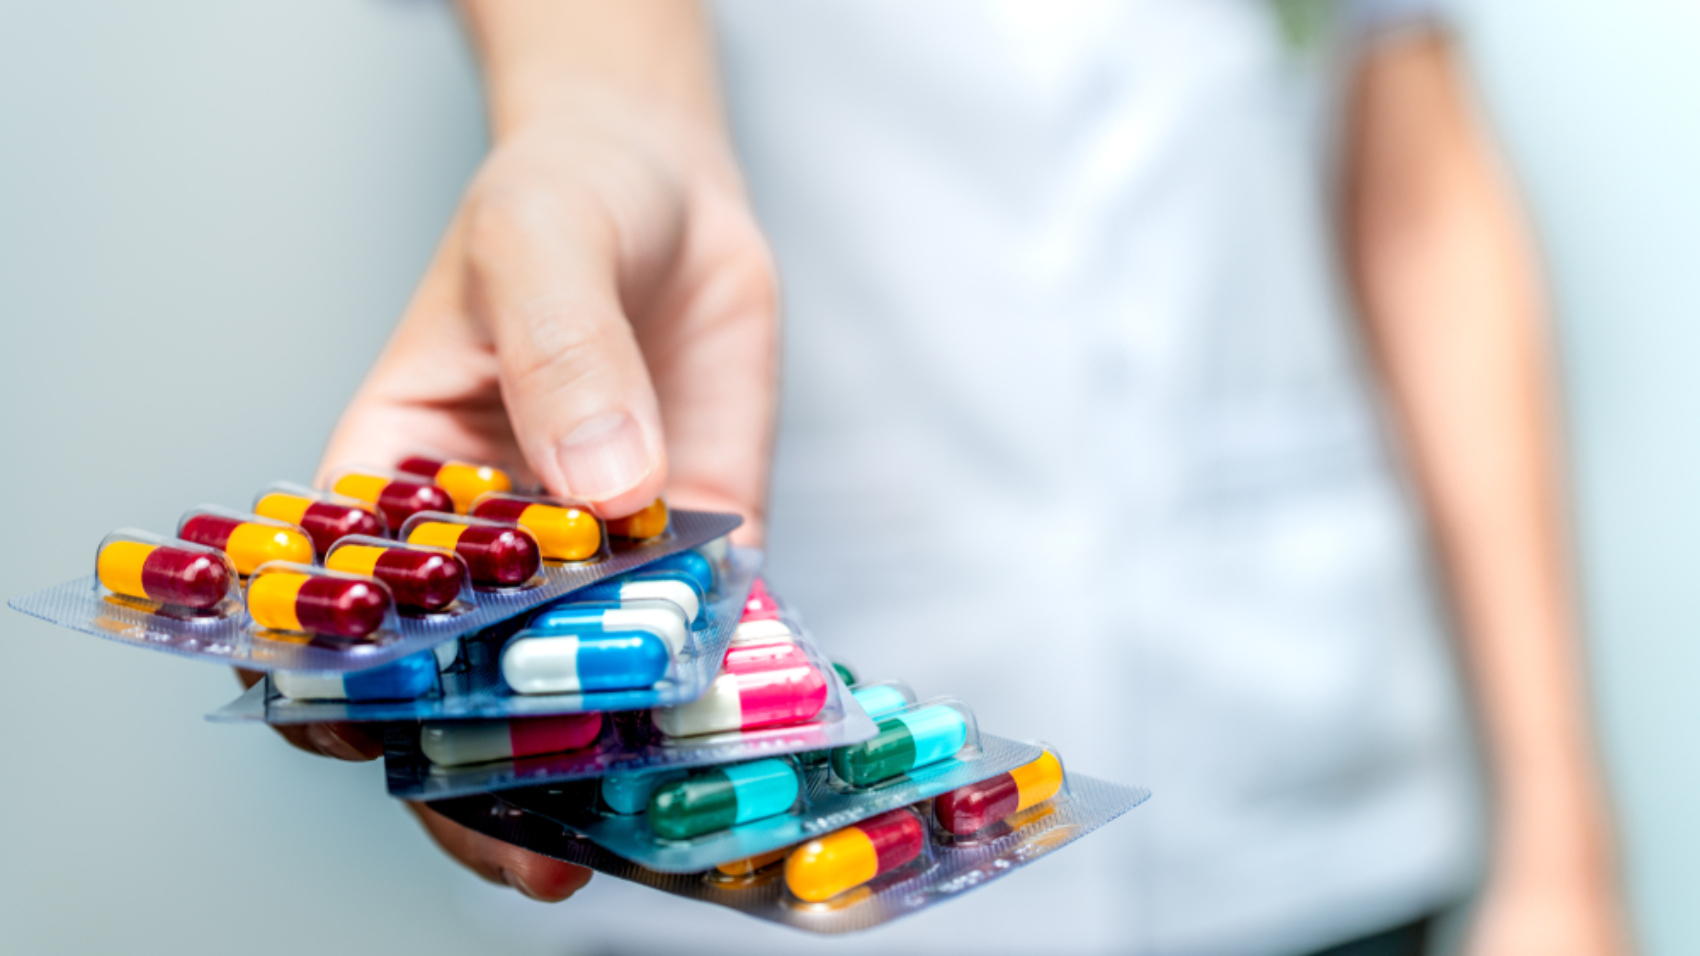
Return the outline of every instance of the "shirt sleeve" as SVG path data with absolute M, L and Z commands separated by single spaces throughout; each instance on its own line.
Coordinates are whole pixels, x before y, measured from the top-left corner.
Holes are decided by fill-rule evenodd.
M 1360 36 L 1415 26 L 1432 25 L 1448 26 L 1454 24 L 1465 0 L 1347 0 L 1345 16 L 1349 27 Z

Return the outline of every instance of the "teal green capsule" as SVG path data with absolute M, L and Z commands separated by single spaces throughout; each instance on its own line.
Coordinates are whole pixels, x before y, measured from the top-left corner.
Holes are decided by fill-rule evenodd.
M 795 765 L 787 760 L 770 758 L 715 769 L 658 787 L 651 796 L 648 809 L 648 821 L 653 832 L 662 839 L 682 840 L 787 812 L 795 803 L 802 787 Z
M 834 773 L 852 786 L 869 786 L 954 756 L 967 743 L 967 724 L 962 714 L 953 707 L 934 705 L 880 720 L 878 734 L 869 741 L 833 749 L 830 760 Z
M 846 686 L 850 686 L 857 683 L 857 678 L 854 672 L 848 665 L 838 661 L 832 661 L 831 665 L 833 669 Z

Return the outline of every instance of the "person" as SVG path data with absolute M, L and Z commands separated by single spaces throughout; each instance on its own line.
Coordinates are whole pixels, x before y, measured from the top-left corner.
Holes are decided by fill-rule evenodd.
M 523 461 L 548 490 L 623 516 L 663 492 L 676 506 L 735 510 L 748 518 L 741 540 L 770 545 L 770 576 L 832 648 L 874 675 L 969 699 L 988 731 L 1046 737 L 1074 770 L 1153 788 L 1151 804 L 1030 870 L 881 932 L 879 950 L 1269 953 L 1418 951 L 1434 916 L 1480 888 L 1468 951 L 1496 956 L 1625 953 L 1608 814 L 1589 739 L 1564 524 L 1549 345 L 1531 240 L 1466 86 L 1441 0 L 1141 0 L 1129 3 L 721 3 L 715 15 L 686 0 L 540 4 L 463 0 L 461 11 L 483 66 L 493 143 L 396 331 L 330 438 L 323 468 L 429 446 L 472 459 Z M 704 906 L 641 919 L 666 898 L 598 884 L 606 902 L 561 921 L 565 940 L 638 952 L 666 942 L 797 951 L 807 940 L 727 933 Z M 590 874 L 482 836 L 415 806 L 430 836 L 473 871 L 545 901 L 570 897 Z M 359 726 L 303 729 L 299 744 L 352 760 L 377 752 Z M 779 277 L 790 329 L 769 529 L 769 474 L 780 397 Z M 1479 816 L 1478 754 L 1491 797 Z

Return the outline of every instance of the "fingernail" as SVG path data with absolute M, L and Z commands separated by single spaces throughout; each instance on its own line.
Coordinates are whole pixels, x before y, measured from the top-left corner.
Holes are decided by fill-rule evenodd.
M 648 475 L 653 465 L 637 423 L 626 413 L 611 413 L 595 417 L 583 423 L 561 442 L 557 451 L 559 465 L 569 496 L 590 502 L 604 501 L 632 489 Z
M 503 868 L 499 873 L 506 884 L 532 900 L 540 902 L 546 902 L 543 898 L 537 894 L 515 873 L 509 869 Z
M 363 761 L 371 759 L 359 749 L 336 733 L 331 725 L 323 724 L 315 724 L 308 727 L 307 736 L 316 749 L 328 756 L 347 761 Z

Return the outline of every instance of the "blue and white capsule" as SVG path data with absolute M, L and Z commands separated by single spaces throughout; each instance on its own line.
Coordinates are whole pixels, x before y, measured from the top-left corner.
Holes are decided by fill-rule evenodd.
M 367 670 L 341 673 L 325 672 L 274 671 L 271 676 L 273 687 L 282 695 L 293 700 L 338 700 L 357 701 L 410 700 L 423 696 L 437 687 L 438 660 L 431 650 L 408 656 L 389 664 Z
M 512 636 L 501 652 L 500 669 L 505 684 L 517 694 L 552 694 L 644 689 L 652 687 L 667 674 L 672 656 L 665 642 L 654 631 L 640 628 L 609 630 L 598 628 L 579 631 L 552 631 L 524 630 Z
M 641 571 L 671 571 L 684 574 L 692 580 L 702 594 L 707 595 L 714 592 L 717 583 L 714 565 L 708 557 L 697 551 L 689 550 L 676 553 L 660 559 L 643 567 Z
M 684 648 L 689 638 L 689 626 L 680 607 L 672 602 L 652 600 L 616 603 L 606 602 L 560 604 L 535 614 L 527 626 L 529 630 L 550 634 L 622 633 L 641 629 L 656 634 L 673 654 Z
M 595 584 L 574 593 L 574 602 L 588 601 L 617 602 L 623 605 L 634 602 L 667 601 L 677 605 L 683 612 L 688 623 L 693 624 L 697 621 L 706 602 L 705 593 L 690 575 L 676 570 L 654 570 L 647 568 Z

